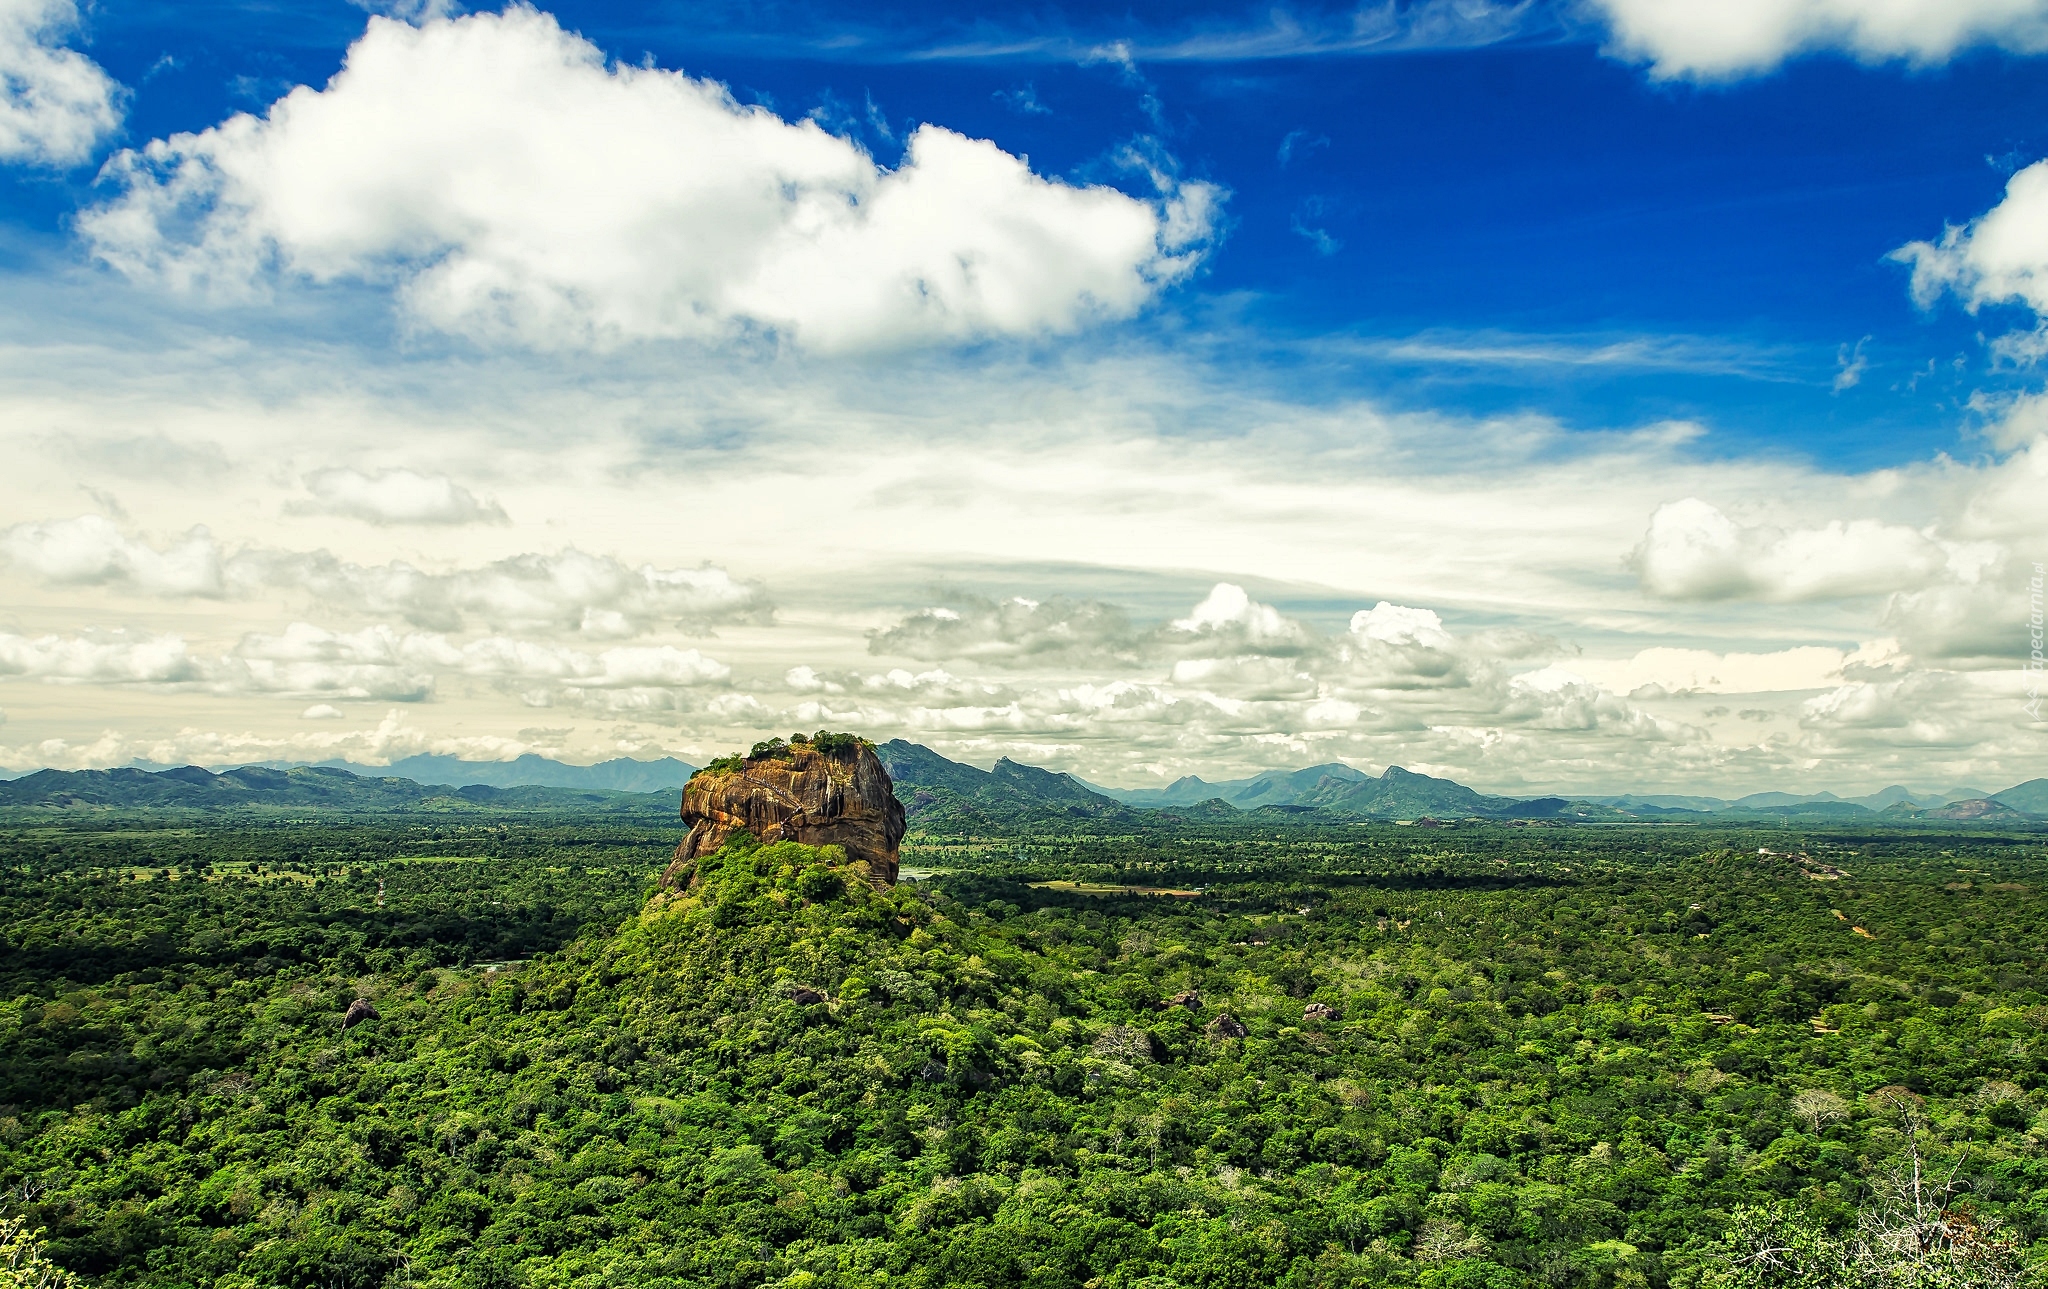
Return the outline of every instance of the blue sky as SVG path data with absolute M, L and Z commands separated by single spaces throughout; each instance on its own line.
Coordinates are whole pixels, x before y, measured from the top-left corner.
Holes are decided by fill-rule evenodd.
M 2028 232 L 2045 213 L 2006 186 L 2048 153 L 2048 7 L 1783 0 L 1744 30 L 1685 0 L 1289 8 L 556 4 L 522 24 L 491 8 L 370 15 L 351 4 L 181 5 L 12 0 L 0 33 L 76 92 L 71 133 L 0 163 L 8 431 L 37 463 L 2 500 L 15 617 L 0 624 L 0 740 L 11 766 L 305 751 L 707 755 L 756 726 L 859 719 L 978 760 L 1013 754 L 1123 782 L 1332 758 L 1428 766 L 1498 788 L 1751 788 L 1794 772 L 1826 787 L 2032 777 L 2044 727 L 2025 705 L 2025 582 L 2043 547 L 2022 519 L 2042 462 Z M 577 602 L 574 628 L 492 607 L 429 610 L 282 567 L 414 568 L 451 581 L 573 550 L 624 568 L 718 569 L 738 590 L 705 614 Z M 811 250 L 746 281 L 711 246 L 808 235 L 756 199 L 829 171 L 856 205 L 910 221 L 865 252 Z M 914 313 L 808 293 L 902 254 L 928 235 L 1012 259 L 1008 301 L 932 284 Z M 752 531 L 765 494 L 858 511 L 838 549 L 796 559 Z M 683 154 L 745 116 L 666 103 L 661 86 L 708 82 L 771 114 L 726 171 Z M 514 61 L 537 50 L 532 90 L 593 114 L 520 118 Z M 1092 604 L 1125 614 L 1124 635 L 1076 645 L 1081 620 L 1044 616 Z M 477 662 L 496 640 L 552 654 L 534 674 Z M 872 462 L 841 498 L 803 455 Z M 327 87 L 359 40 L 388 73 Z M 216 572 L 180 584 L 164 562 L 184 551 Z M 457 48 L 477 80 L 437 84 Z
M 2000 319 L 1914 306 L 1888 251 L 1993 206 L 2011 172 L 2041 156 L 2048 110 L 2048 62 L 1978 50 L 1944 66 L 1869 65 L 1826 53 L 1733 85 L 1659 84 L 1602 51 L 1604 31 L 1524 20 L 1526 34 L 1483 46 L 1234 58 L 1221 38 L 1214 55 L 1119 66 L 1106 53 L 1264 29 L 1257 10 L 1040 11 L 1021 23 L 1013 9 L 768 7 L 577 4 L 552 10 L 613 57 L 708 75 L 787 116 L 815 115 L 892 165 L 915 124 L 934 121 L 1030 157 L 1038 172 L 1128 185 L 1114 154 L 1139 137 L 1230 192 L 1226 230 L 1198 280 L 1163 304 L 1198 327 L 1212 309 L 1252 322 L 1276 349 L 1259 360 L 1329 389 L 1366 389 L 1389 401 L 1490 412 L 1532 407 L 1601 427 L 1671 416 L 1712 420 L 1721 451 L 1781 450 L 1864 467 L 1972 448 L 1960 402 L 1973 389 L 2004 385 L 1977 337 Z M 125 133 L 136 140 L 205 128 L 235 111 L 260 110 L 292 85 L 324 83 L 362 29 L 362 11 L 346 4 L 101 7 L 91 19 L 91 53 L 134 93 Z M 54 237 L 90 191 L 90 167 L 64 175 L 9 173 L 8 216 L 15 227 Z M 1286 354 L 1290 344 L 1335 336 L 1365 341 L 1430 337 L 1411 357 L 1367 344 L 1356 358 Z M 1638 362 L 1584 363 L 1586 355 L 1644 337 L 1654 343 Z M 1867 361 L 1858 386 L 1834 390 L 1845 344 Z M 1300 13 L 1303 27 L 1343 29 L 1350 15 Z
M 1366 389 L 1406 406 L 1542 410 L 1598 427 L 1668 416 L 1712 419 L 1729 452 L 1775 449 L 1867 466 L 1961 449 L 1959 398 L 2000 379 L 1977 339 L 1991 321 L 1953 307 L 1915 308 L 1889 250 L 1991 208 L 2012 171 L 2039 158 L 2048 114 L 2048 62 L 1979 50 L 1942 69 L 1866 65 L 1824 54 L 1739 85 L 1653 84 L 1634 66 L 1602 55 L 1602 30 L 1548 31 L 1475 49 L 1405 49 L 1281 57 L 1169 59 L 1131 69 L 1072 53 L 1173 43 L 1199 31 L 1261 30 L 1248 10 L 1035 14 L 904 8 L 878 21 L 871 6 L 685 10 L 660 4 L 562 4 L 552 12 L 614 57 L 713 77 L 784 115 L 815 115 L 893 165 L 907 131 L 926 120 L 997 142 L 1045 174 L 1129 184 L 1113 155 L 1140 136 L 1231 193 L 1223 244 L 1169 310 L 1229 308 L 1275 341 L 1436 337 L 1414 360 L 1364 345 L 1345 361 L 1299 359 L 1316 383 Z M 297 6 L 104 6 L 91 23 L 94 56 L 135 91 L 126 133 L 138 139 L 197 129 L 335 73 L 363 15 L 346 3 Z M 93 178 L 84 167 L 58 183 L 45 174 L 10 174 L 11 220 L 56 235 Z M 1661 341 L 1641 363 L 1572 363 L 1620 339 Z M 1864 345 L 1864 382 L 1835 392 L 1844 346 Z

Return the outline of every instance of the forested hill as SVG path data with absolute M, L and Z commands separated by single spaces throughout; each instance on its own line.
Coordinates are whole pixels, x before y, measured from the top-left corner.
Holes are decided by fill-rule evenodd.
M 1323 808 L 1339 813 L 1382 818 L 1413 818 L 1421 816 L 1475 817 L 1502 819 L 1559 817 L 1570 811 L 1571 803 L 1555 797 L 1526 800 L 1484 795 L 1460 784 L 1390 766 L 1378 777 L 1348 781 L 1327 777 L 1295 798 L 1294 805 Z
M 921 831 L 999 827 L 1029 822 L 1129 820 L 1130 810 L 1071 777 L 1001 758 L 989 772 L 950 760 L 921 745 L 898 739 L 879 745 L 875 751 L 889 773 L 912 828 Z

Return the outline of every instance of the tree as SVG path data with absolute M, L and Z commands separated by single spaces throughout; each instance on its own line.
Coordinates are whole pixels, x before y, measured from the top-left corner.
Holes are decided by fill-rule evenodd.
M 1925 1129 L 1920 1097 L 1903 1087 L 1887 1087 L 1869 1095 L 1871 1108 L 1898 1119 L 1906 1148 L 1871 1182 L 1871 1199 L 1859 1209 L 1854 1232 L 1838 1237 L 1810 1218 L 1783 1205 L 1737 1208 L 1725 1239 L 1723 1265 L 1710 1275 L 1709 1283 L 1733 1289 L 2018 1289 L 2025 1271 L 2018 1243 L 1994 1220 L 1976 1215 L 1962 1202 L 1959 1159 L 1944 1170 L 1932 1168 L 1921 1147 Z
M 48 1258 L 42 1242 L 43 1231 L 30 1229 L 25 1218 L 0 1218 L 0 1289 L 82 1289 L 82 1282 Z

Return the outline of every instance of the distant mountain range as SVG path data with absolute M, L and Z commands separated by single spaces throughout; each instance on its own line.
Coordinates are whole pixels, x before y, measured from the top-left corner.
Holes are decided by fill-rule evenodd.
M 1378 779 L 1339 762 L 1291 771 L 1269 771 L 1249 778 L 1211 782 L 1190 775 L 1157 789 L 1118 789 L 1086 784 L 1101 796 L 1141 810 L 1174 809 L 1213 799 L 1243 810 L 1264 807 L 1311 808 L 1375 818 L 1545 818 L 1617 820 L 1715 816 L 1777 818 L 2026 822 L 2026 816 L 2048 816 L 2048 779 L 2036 779 L 1992 795 L 1969 787 L 1940 792 L 1917 792 L 1897 784 L 1865 797 L 1843 798 L 1831 793 L 1797 794 L 1767 791 L 1732 800 L 1700 795 L 1635 794 L 1521 799 L 1484 795 L 1462 785 L 1390 766 Z
M 1265 805 L 1291 805 L 1301 794 L 1321 788 L 1325 782 L 1354 783 L 1366 780 L 1368 775 L 1340 762 L 1291 771 L 1268 771 L 1249 778 L 1212 782 L 1193 776 L 1185 776 L 1164 788 L 1123 790 L 1089 784 L 1090 788 L 1100 794 L 1133 807 L 1145 809 L 1195 804 L 1213 799 L 1244 809 Z
M 1832 793 L 1794 794 L 1779 792 L 1762 792 L 1731 800 L 1702 796 L 1625 794 L 1618 796 L 1597 796 L 1589 799 L 1600 803 L 1621 806 L 1640 805 L 1712 812 L 1733 809 L 1756 809 L 1795 805 L 1843 803 L 1878 811 L 1900 804 L 1918 808 L 1935 808 L 1967 800 L 1988 798 L 1988 794 L 1976 789 L 1956 789 L 1943 792 L 1915 792 L 1898 784 L 1861 797 L 1841 798 Z
M 2024 823 L 2031 817 L 2048 817 L 2048 779 L 2034 779 L 1992 795 L 1970 787 L 1938 792 L 1915 792 L 1897 784 L 1863 797 L 1843 798 L 1831 793 L 1797 794 L 1767 791 L 1732 800 L 1697 796 L 1632 795 L 1594 797 L 1593 802 L 1642 815 L 1675 814 L 1853 819 L 1974 821 Z
M 1130 791 L 1099 788 L 1076 777 L 1001 759 L 989 772 L 955 763 L 919 745 L 897 739 L 877 749 L 915 826 L 930 829 L 995 825 L 1022 820 L 1107 820 L 1122 816 L 1134 823 L 1151 814 L 1210 819 L 1234 817 L 1248 811 L 1377 819 L 1454 818 L 1585 818 L 1588 808 L 1556 797 L 1527 800 L 1484 795 L 1456 782 L 1391 767 L 1376 778 L 1339 763 L 1215 784 L 1189 776 L 1164 789 Z
M 1114 789 L 1004 758 L 987 771 L 954 761 L 900 738 L 877 748 L 914 827 L 929 831 L 1142 822 L 1148 818 L 1229 819 L 1244 812 L 1382 820 L 1469 819 L 1611 822 L 1705 820 L 1852 822 L 1951 821 L 2025 826 L 2048 819 L 2048 778 L 2036 779 L 1991 795 L 1968 789 L 1919 793 L 1897 785 L 1863 797 L 1767 792 L 1730 800 L 1700 795 L 1638 794 L 1527 799 L 1483 794 L 1454 781 L 1392 767 L 1375 777 L 1339 762 L 1215 783 L 1191 775 L 1156 789 Z M 362 812 L 481 809 L 671 812 L 694 767 L 672 758 L 641 762 L 623 758 L 580 767 L 529 754 L 507 762 L 472 762 L 439 756 L 415 756 L 381 768 L 334 761 L 318 765 L 252 765 L 216 772 L 194 766 L 103 771 L 40 771 L 0 784 L 0 806 L 336 809 Z
M 268 769 L 287 770 L 297 768 L 340 769 L 365 778 L 404 778 L 420 784 L 509 788 L 524 786 L 641 793 L 681 789 L 697 768 L 672 757 L 643 761 L 620 757 L 590 765 L 570 764 L 527 753 L 511 761 L 468 761 L 446 755 L 415 755 L 381 767 L 336 759 L 314 762 L 270 761 L 251 763 Z M 160 763 L 136 762 L 132 769 L 161 772 L 183 768 Z M 217 765 L 210 768 L 216 775 L 237 767 Z M 24 776 L 0 774 L 0 781 Z
M 642 793 L 680 789 L 698 768 L 669 756 L 645 762 L 621 757 L 586 766 L 566 763 L 529 753 L 509 761 L 467 761 L 444 755 L 415 755 L 381 767 L 336 760 L 308 763 L 267 762 L 261 764 L 282 769 L 297 765 L 342 769 L 366 777 L 402 777 L 419 783 L 445 784 L 459 787 L 477 785 L 505 788 L 525 786 Z
M 425 784 L 394 775 L 368 775 L 337 767 L 251 765 L 216 773 L 194 765 L 153 772 L 135 768 L 75 771 L 43 770 L 0 784 L 0 806 L 63 808 L 161 808 L 209 810 L 325 810 L 360 813 L 471 811 L 482 809 L 533 811 L 573 809 L 588 813 L 673 813 L 675 796 L 527 785 Z
M 1249 778 L 1211 783 L 1189 775 L 1162 789 L 1120 790 L 1095 787 L 1093 791 L 1138 809 L 1166 809 L 1215 799 L 1240 810 L 1274 807 L 1320 810 L 1372 818 L 1459 817 L 1514 818 L 1546 818 L 1564 815 L 1571 804 L 1565 798 L 1549 797 L 1528 800 L 1485 795 L 1453 781 L 1420 774 L 1394 765 L 1375 778 L 1340 762 L 1293 771 L 1270 771 Z

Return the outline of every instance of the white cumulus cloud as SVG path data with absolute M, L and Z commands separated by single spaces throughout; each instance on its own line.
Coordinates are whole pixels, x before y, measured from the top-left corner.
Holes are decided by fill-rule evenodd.
M 398 283 L 409 315 L 426 326 L 544 349 L 769 329 L 819 348 L 865 348 L 1073 330 L 1096 318 L 1128 316 L 1193 266 L 1213 223 L 1215 188 L 1167 179 L 1156 201 L 1042 177 L 996 145 L 928 125 L 915 131 L 897 168 L 882 168 L 854 142 L 736 101 L 722 85 L 655 68 L 607 64 L 601 51 L 536 10 L 517 4 L 501 12 L 412 25 L 375 17 L 326 88 L 299 87 L 268 110 L 116 155 L 106 174 L 122 191 L 78 222 L 99 257 L 128 274 L 178 285 L 247 288 L 274 270 L 316 282 L 355 279 Z
M 1975 583 L 1949 583 L 1889 596 L 1882 614 L 1882 622 L 1917 659 L 1970 669 L 2003 668 L 2010 666 L 2025 639 L 2019 627 L 2027 600 L 2023 566 L 2008 566 L 2000 570 L 2002 575 Z
M 2026 730 L 2027 718 L 2017 692 L 1996 692 L 1955 673 L 1931 671 L 1912 674 L 1895 680 L 1854 682 L 1807 700 L 1800 709 L 1800 725 L 1818 746 L 1869 756 L 1884 749 L 1948 749 L 1951 755 L 1978 755 L 2003 743 L 2023 747 L 2038 755 L 2038 733 Z M 1971 785 L 1981 791 L 1996 791 L 2006 785 L 1995 782 Z
M 1356 611 L 1352 617 L 1345 656 L 1358 674 L 1379 686 L 1405 687 L 1468 683 L 1470 660 L 1435 611 L 1379 602 L 1373 608 Z
M 1834 521 L 1818 528 L 1794 529 L 1742 524 L 1704 500 L 1689 498 L 1658 507 L 1642 540 L 1628 558 L 1644 589 L 1661 598 L 1706 600 L 1744 598 L 1784 602 L 1887 593 L 1923 587 L 1948 576 L 1971 578 L 1995 552 L 1981 544 L 1946 542 L 1909 527 L 1872 520 Z
M 396 657 L 363 657 L 360 650 L 295 651 L 265 650 L 262 637 L 253 637 L 233 652 L 210 655 L 193 651 L 180 636 L 113 632 L 87 635 L 27 637 L 0 632 L 0 678 L 18 678 L 61 684 L 84 684 L 224 694 L 328 695 L 419 702 L 432 695 L 434 677 Z
M 304 623 L 293 623 L 280 635 L 251 634 L 242 639 L 235 657 L 260 677 L 289 673 L 291 668 L 329 666 L 382 668 L 397 672 L 446 672 L 512 682 L 561 682 L 578 688 L 687 687 L 728 679 L 730 668 L 692 648 L 619 646 L 594 654 L 572 648 L 496 635 L 458 644 L 437 633 L 403 632 L 381 625 L 354 632 L 335 632 Z M 301 686 L 265 683 L 264 688 L 305 688 Z
M 2048 313 L 2048 162 L 2036 162 L 2013 175 L 1999 204 L 1967 225 L 1948 228 L 1937 241 L 1913 241 L 1895 251 L 1892 257 L 1912 265 L 1912 291 L 1924 307 L 1950 291 L 1972 311 L 1987 304 L 2020 301 L 2038 314 Z
M 311 472 L 304 481 L 311 497 L 286 506 L 292 513 L 341 515 L 380 525 L 502 523 L 508 519 L 496 502 L 480 499 L 445 475 L 428 475 L 400 468 L 367 474 L 351 469 L 337 468 Z
M 1680 723 L 1658 718 L 1573 671 L 1553 666 L 1511 678 L 1500 714 L 1510 720 L 1518 720 L 1539 729 L 1604 733 L 1637 740 L 1687 742 L 1704 738 L 1703 732 Z
M 1176 646 L 1196 649 L 1204 657 L 1234 650 L 1250 653 L 1294 653 L 1313 646 L 1310 632 L 1272 606 L 1253 600 L 1240 585 L 1219 581 L 1187 617 L 1172 622 L 1165 638 Z
M 1905 60 L 1922 64 L 1944 61 L 1966 46 L 1991 45 L 2026 53 L 2048 48 L 2048 4 L 2040 0 L 1587 0 L 1588 7 L 1609 25 L 1617 53 L 1649 62 L 1658 78 L 1722 79 L 1772 70 L 1798 53 L 1837 49 L 1865 61 Z
M 896 625 L 869 633 L 869 652 L 920 659 L 970 658 L 995 665 L 1021 667 L 1051 664 L 1133 664 L 1146 654 L 1148 645 L 1123 608 L 1097 601 L 1076 601 L 1062 597 L 1041 601 L 1019 596 L 998 601 L 962 594 L 945 605 L 929 607 L 901 619 Z
M 133 636 L 118 632 L 95 636 L 62 637 L 53 635 L 32 638 L 0 632 L 0 677 L 16 677 L 74 683 L 131 684 L 177 684 L 198 681 L 205 675 L 204 663 L 192 656 L 181 638 L 174 636 Z
M 181 539 L 162 548 L 124 533 L 114 522 L 95 514 L 67 520 L 24 522 L 0 531 L 0 558 L 51 583 L 77 585 L 122 585 L 163 596 L 218 596 L 226 593 L 221 551 L 204 527 L 197 527 Z
M 667 622 L 699 627 L 718 622 L 762 619 L 771 611 L 763 591 L 716 567 L 662 569 L 651 564 L 634 565 L 570 548 L 554 553 L 524 553 L 472 567 L 422 569 L 402 561 L 363 566 L 322 551 L 290 551 L 254 546 L 225 551 L 202 526 L 162 548 L 100 516 L 89 515 L 67 520 L 25 522 L 0 531 L 0 559 L 55 585 L 110 585 L 170 598 L 248 596 L 267 589 L 300 590 L 330 606 L 380 616 L 394 615 L 417 627 L 450 632 L 476 622 L 495 629 L 560 630 L 595 637 L 629 637 Z
M 551 753 L 554 748 L 494 735 L 464 736 L 435 735 L 411 725 L 402 711 L 392 709 L 372 728 L 301 731 L 279 736 L 251 732 L 231 733 L 187 727 L 168 737 L 131 737 L 109 729 L 92 742 L 78 743 L 59 737 L 10 746 L 0 744 L 0 765 L 10 769 L 107 767 L 140 760 L 164 764 L 226 765 L 266 760 L 314 760 L 338 758 L 377 766 L 418 754 L 453 755 L 465 760 L 511 760 L 526 752 Z
M 470 677 L 507 687 L 557 686 L 574 701 L 597 692 L 676 691 L 726 683 L 731 668 L 695 649 L 666 646 L 619 646 L 597 652 L 497 635 L 460 643 L 438 633 L 401 631 L 382 624 L 351 632 L 334 631 L 299 621 L 278 634 L 248 633 L 230 650 L 217 654 L 195 653 L 180 636 L 114 632 L 95 635 L 27 637 L 0 632 L 0 677 L 68 684 L 91 684 L 236 694 L 281 694 L 417 702 L 434 696 L 438 675 Z M 307 716 L 316 719 L 327 714 L 315 708 Z
M 760 619 L 769 611 L 763 592 L 718 568 L 664 569 L 646 563 L 638 567 L 571 548 L 554 554 L 523 554 L 469 568 L 429 572 L 402 562 L 361 566 L 321 552 L 308 554 L 255 551 L 237 553 L 230 565 L 231 576 L 250 585 L 302 588 L 327 604 L 377 615 L 393 614 L 418 627 L 449 632 L 477 622 L 495 629 L 571 631 L 593 637 L 628 637 L 663 624 L 680 623 L 695 627 L 723 621 Z
M 78 11 L 72 0 L 0 0 L 0 160 L 59 166 L 85 161 L 95 145 L 121 123 L 122 88 L 86 55 L 63 47 L 60 40 L 78 24 Z

